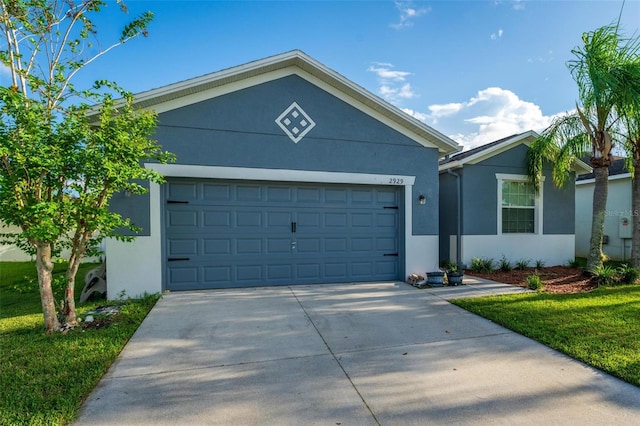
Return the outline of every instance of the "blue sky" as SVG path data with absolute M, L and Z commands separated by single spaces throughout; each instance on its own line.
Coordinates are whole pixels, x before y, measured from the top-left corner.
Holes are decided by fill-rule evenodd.
M 137 39 L 110 52 L 83 71 L 76 83 L 80 87 L 86 82 L 104 78 L 113 80 L 134 93 L 209 73 L 298 48 L 358 84 L 425 122 L 468 148 L 528 129 L 540 131 L 548 125 L 553 116 L 574 108 L 577 90 L 565 63 L 573 57 L 571 49 L 581 44 L 581 33 L 617 21 L 622 1 L 509 1 L 505 0 L 471 1 L 160 1 L 127 0 L 130 17 L 148 9 L 156 13 L 148 37 Z M 98 21 L 101 40 L 106 40 L 122 28 L 127 19 L 112 1 Z M 622 26 L 626 35 L 637 33 L 640 25 L 640 0 L 626 0 L 622 17 Z

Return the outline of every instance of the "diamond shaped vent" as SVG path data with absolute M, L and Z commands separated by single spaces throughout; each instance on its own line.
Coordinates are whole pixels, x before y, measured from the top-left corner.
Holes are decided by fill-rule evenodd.
M 294 143 L 298 143 L 316 124 L 295 101 L 275 120 L 278 125 Z

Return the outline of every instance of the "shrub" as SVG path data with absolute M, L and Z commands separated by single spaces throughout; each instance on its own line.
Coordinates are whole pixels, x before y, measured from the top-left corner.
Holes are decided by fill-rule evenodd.
M 483 258 L 471 258 L 471 267 L 470 269 L 474 272 L 481 273 L 488 273 L 493 271 L 494 261 L 493 259 Z
M 623 264 L 617 269 L 618 279 L 619 284 L 635 284 L 640 276 L 640 269 L 631 266 L 627 264 Z
M 574 258 L 575 259 L 569 259 L 567 262 L 566 266 L 572 268 L 579 268 L 581 263 L 579 260 Z
M 499 264 L 499 269 L 504 272 L 509 272 L 514 268 L 509 260 L 508 261 L 505 255 L 502 255 L 502 257 Z
M 524 270 L 529 266 L 530 260 L 531 259 L 527 259 L 523 258 L 519 260 L 518 260 L 515 265 L 516 265 L 516 269 L 523 270 Z
M 610 286 L 616 284 L 618 281 L 618 277 L 617 270 L 610 266 L 602 266 L 596 270 L 594 275 L 594 279 L 598 285 L 605 286 Z
M 526 277 L 527 286 L 529 289 L 537 291 L 541 291 L 544 289 L 544 285 L 541 279 L 536 270 L 536 272 L 532 274 Z
M 540 269 L 544 267 L 545 265 L 545 264 L 544 260 L 541 259 L 537 259 L 535 263 L 535 267 L 536 269 Z

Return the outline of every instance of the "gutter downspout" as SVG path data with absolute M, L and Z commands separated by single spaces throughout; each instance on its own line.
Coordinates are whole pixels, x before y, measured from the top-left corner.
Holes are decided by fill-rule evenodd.
M 456 263 L 458 270 L 462 271 L 462 261 L 461 254 L 462 250 L 461 231 L 462 226 L 461 205 L 462 200 L 461 195 L 461 178 L 459 174 L 447 169 L 447 173 L 455 177 L 456 179 L 457 201 L 457 215 L 456 238 Z

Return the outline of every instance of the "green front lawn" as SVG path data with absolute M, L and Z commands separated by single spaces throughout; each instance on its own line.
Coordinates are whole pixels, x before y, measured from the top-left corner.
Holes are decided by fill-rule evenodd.
M 559 294 L 535 293 L 454 300 L 452 303 L 535 340 L 635 385 L 640 387 L 640 294 L 640 285 L 625 285 L 614 287 L 601 287 L 591 292 L 565 295 Z
M 0 262 L 0 395 L 0 425 L 63 425 L 72 421 L 83 402 L 112 363 L 158 299 L 157 295 L 141 299 L 115 303 L 123 305 L 122 310 L 111 322 L 105 322 L 102 327 L 86 328 L 79 327 L 65 334 L 45 335 L 43 331 L 43 320 L 34 264 L 30 262 Z M 86 264 L 81 267 L 76 280 L 76 301 L 84 285 L 84 274 L 96 264 Z M 78 313 L 90 311 L 106 303 L 102 301 L 78 305 Z M 53 274 L 59 275 L 64 274 L 66 264 L 57 264 Z

